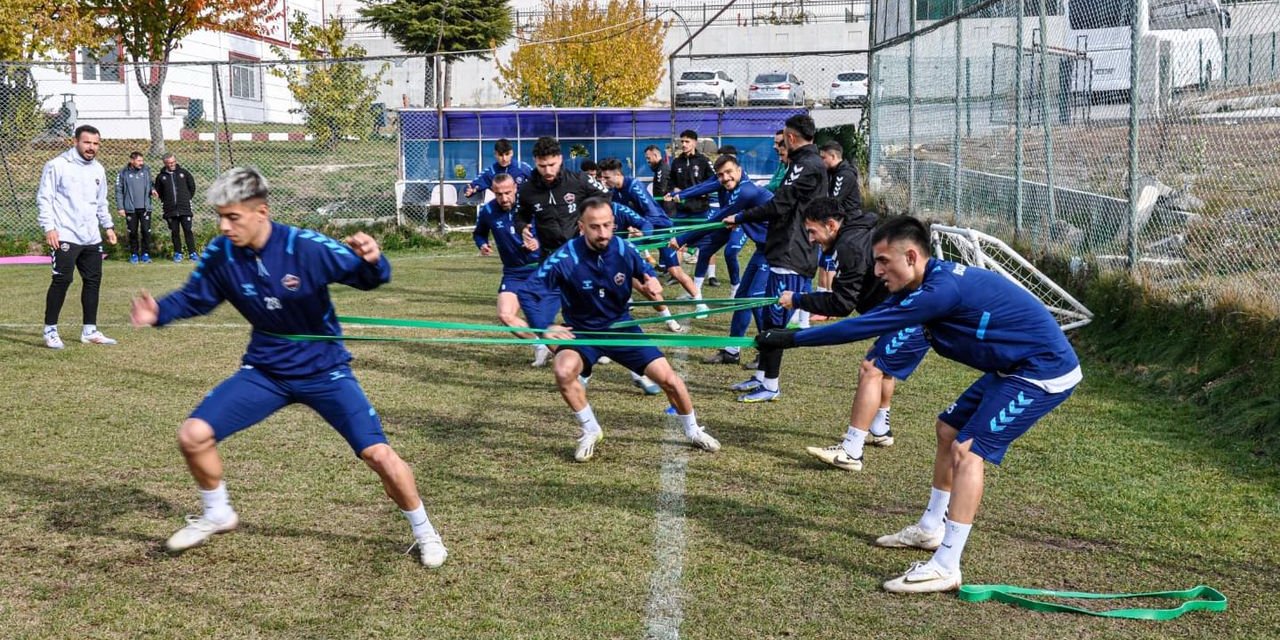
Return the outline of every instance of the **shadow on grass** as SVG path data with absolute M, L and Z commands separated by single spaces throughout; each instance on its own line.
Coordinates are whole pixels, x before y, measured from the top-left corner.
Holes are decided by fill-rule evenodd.
M 171 519 L 181 514 L 180 509 L 168 501 L 126 484 L 59 479 L 9 472 L 0 472 L 0 488 L 29 498 L 34 508 L 43 514 L 45 525 L 50 531 L 111 537 L 134 541 L 155 542 L 152 536 L 110 528 L 110 523 L 119 516 L 136 513 L 157 519 Z

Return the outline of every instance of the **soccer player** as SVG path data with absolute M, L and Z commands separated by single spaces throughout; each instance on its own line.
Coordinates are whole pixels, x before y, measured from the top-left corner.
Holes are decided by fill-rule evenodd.
M 708 234 L 697 235 L 697 259 L 694 274 L 694 284 L 701 292 L 704 279 L 709 286 L 718 286 L 715 276 L 714 255 L 723 248 L 731 285 L 729 297 L 735 297 L 736 290 L 740 283 L 740 273 L 738 257 L 748 238 L 740 228 L 719 230 Z M 665 198 L 675 201 L 685 197 L 697 197 L 709 194 L 718 194 L 722 186 L 718 175 L 714 175 L 699 184 L 669 195 Z M 721 149 L 732 153 L 723 153 L 718 157 L 730 157 L 736 159 L 736 147 L 726 146 Z M 722 215 L 713 209 L 708 209 L 707 221 L 722 219 Z M 720 171 L 713 166 L 713 171 Z
M 877 220 L 876 215 L 858 210 L 850 214 L 835 198 L 818 198 L 805 210 L 804 225 L 810 241 L 820 246 L 835 262 L 833 285 L 830 291 L 807 294 L 788 292 L 782 294 L 779 303 L 789 309 L 801 309 L 831 317 L 844 317 L 853 312 L 866 313 L 878 305 L 889 295 L 876 273 L 870 240 Z M 889 423 L 889 413 L 896 380 L 904 380 L 915 370 L 930 348 L 918 326 L 879 337 L 861 364 L 857 388 L 850 412 L 850 420 L 844 441 L 829 447 L 807 447 L 808 453 L 828 464 L 847 471 L 862 470 L 864 444 L 891 446 L 894 442 Z
M 614 235 L 614 222 L 610 203 L 605 198 L 592 198 L 583 203 L 579 226 L 582 235 L 569 241 L 540 266 L 535 277 L 545 283 L 546 288 L 560 292 L 565 324 L 548 327 L 546 337 L 552 339 L 573 339 L 573 331 L 623 331 L 643 336 L 639 327 L 611 329 L 612 324 L 630 319 L 628 304 L 633 282 L 654 291 L 661 291 L 656 275 L 632 245 Z M 554 369 L 560 392 L 579 421 L 581 432 L 575 452 L 575 461 L 584 462 L 594 457 L 596 444 L 603 438 L 602 429 L 587 401 L 582 378 L 589 378 L 593 366 L 602 356 L 606 356 L 637 374 L 645 375 L 661 387 L 673 407 L 688 439 L 703 450 L 714 452 L 720 449 L 719 442 L 698 425 L 692 401 L 684 382 L 656 347 L 569 346 L 556 352 Z
M 725 225 L 729 227 L 748 222 L 769 222 L 765 247 L 766 259 L 769 266 L 767 297 L 780 297 L 784 291 L 807 292 L 816 268 L 818 257 L 817 247 L 808 243 L 803 224 L 803 212 L 813 200 L 828 194 L 827 175 L 813 143 L 816 128 L 812 117 L 798 113 L 785 122 L 784 135 L 790 164 L 787 176 L 770 201 L 724 219 Z M 776 401 L 780 394 L 779 380 L 782 358 L 781 350 L 761 350 L 758 368 L 752 378 L 731 387 L 734 391 L 745 392 L 737 398 L 741 402 L 761 402 Z M 764 315 L 764 330 L 786 327 L 790 311 L 776 304 L 766 308 Z
M 517 188 L 530 178 L 534 171 L 532 167 L 523 161 L 514 161 L 514 150 L 509 140 L 505 138 L 501 138 L 494 143 L 494 154 L 495 162 L 483 172 L 464 189 L 464 197 L 469 197 L 478 192 L 491 188 L 494 178 L 498 175 L 510 175 L 515 181 Z
M 640 213 L 648 219 L 655 230 L 671 228 L 674 224 L 641 182 L 623 175 L 621 161 L 615 158 L 606 158 L 601 161 L 599 166 L 603 184 L 610 189 L 614 201 L 621 203 Z M 682 268 L 675 252 L 664 248 L 659 251 L 659 266 L 665 268 L 668 274 L 676 280 L 693 299 L 700 299 L 701 295 L 693 280 Z
M 167 539 L 166 548 L 178 553 L 236 528 L 240 518 L 230 504 L 217 443 L 257 423 L 289 404 L 303 403 L 316 411 L 345 438 L 355 454 L 379 475 L 386 492 L 409 521 L 422 564 L 432 568 L 442 566 L 448 554 L 419 497 L 412 470 L 389 445 L 377 416 L 348 365 L 351 355 L 339 340 L 294 341 L 281 336 L 291 334 L 342 336 L 327 289 L 334 282 L 368 291 L 390 280 L 390 265 L 374 239 L 362 232 L 345 239 L 345 245 L 315 232 L 271 221 L 267 182 L 256 169 L 237 167 L 224 172 L 208 189 L 207 200 L 218 212 L 221 236 L 210 243 L 184 287 L 157 300 L 144 292 L 133 300 L 131 314 L 134 326 L 164 326 L 178 320 L 207 314 L 224 301 L 230 302 L 254 328 L 239 371 L 213 389 L 180 426 L 177 441 L 200 491 L 204 513 L 187 517 L 187 525 Z
M 890 295 L 881 305 L 861 316 L 804 331 L 773 330 L 756 337 L 762 349 L 842 344 L 923 325 L 928 342 L 941 355 L 984 372 L 982 376 L 937 417 L 937 439 L 930 501 L 919 521 L 875 541 L 881 547 L 915 547 L 936 551 L 928 561 L 915 563 L 902 575 L 883 583 L 890 592 L 928 592 L 956 590 L 962 583 L 960 560 L 983 493 L 984 461 L 999 465 L 1011 443 L 1071 395 L 1082 376 L 1077 356 L 1051 314 L 1037 298 L 1003 276 L 986 270 L 929 257 L 929 229 L 916 219 L 904 216 L 887 221 L 872 236 L 876 275 L 885 281 Z
M 579 205 L 592 197 L 609 198 L 610 192 L 593 179 L 581 173 L 563 170 L 563 157 L 559 142 L 555 137 L 544 136 L 537 139 L 533 148 L 536 174 L 518 189 L 514 220 L 525 247 L 531 251 L 540 250 L 544 259 L 552 255 L 566 242 L 578 234 Z M 545 328 L 554 322 L 557 307 L 558 293 L 526 286 L 519 294 L 530 327 Z
M 489 241 L 491 233 L 503 266 L 503 272 L 497 299 L 497 311 L 500 322 L 509 327 L 528 327 L 527 323 L 518 315 L 520 304 L 518 293 L 525 285 L 528 279 L 534 272 L 541 257 L 538 251 L 530 251 L 524 247 L 521 236 L 516 232 L 513 219 L 517 186 L 514 178 L 507 174 L 497 174 L 493 179 L 490 187 L 495 198 L 478 209 L 473 238 L 482 256 L 493 255 L 493 247 Z M 547 362 L 551 351 L 544 345 L 539 344 L 534 347 L 533 367 L 543 367 Z M 521 332 L 514 335 L 524 338 L 532 338 L 536 334 Z
M 698 151 L 699 141 L 698 133 L 690 128 L 681 132 L 679 139 L 680 152 L 671 163 L 671 192 L 687 189 L 713 177 L 713 170 L 709 158 Z M 677 223 L 686 223 L 702 219 L 709 205 L 709 200 L 706 195 L 695 198 L 685 198 L 676 204 L 676 209 L 673 218 Z
M 750 208 L 761 206 L 773 198 L 773 194 L 744 177 L 741 166 L 733 155 L 722 155 L 716 161 L 714 168 L 720 187 L 716 195 L 721 206 L 708 214 L 708 221 L 718 221 Z M 764 247 L 766 241 L 768 225 L 764 223 L 746 223 L 736 227 L 734 231 L 754 241 L 756 249 L 748 263 L 741 280 L 742 284 L 734 289 L 734 298 L 764 297 L 767 288 L 767 266 Z M 758 310 L 740 310 L 733 313 L 730 326 L 730 336 L 743 337 L 754 316 L 758 327 L 763 319 Z M 738 347 L 727 347 L 702 361 L 707 364 L 736 364 L 741 360 Z M 673 248 L 697 242 L 702 235 L 723 233 L 722 230 L 689 232 L 673 238 L 670 244 Z

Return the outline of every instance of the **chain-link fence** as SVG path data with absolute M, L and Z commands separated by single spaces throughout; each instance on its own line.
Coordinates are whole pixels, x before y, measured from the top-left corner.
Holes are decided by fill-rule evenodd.
M 92 59 L 52 63 L 0 63 L 0 173 L 0 236 L 39 238 L 34 197 L 43 163 L 68 149 L 71 132 L 80 124 L 99 128 L 103 142 L 97 158 L 106 168 L 113 215 L 117 209 L 114 182 L 134 151 L 141 152 L 153 178 L 165 169 L 161 149 L 194 177 L 197 187 L 193 200 L 196 225 L 211 233 L 212 212 L 203 203 L 204 188 L 221 172 L 234 165 L 255 165 L 272 181 L 272 215 L 282 221 L 317 226 L 334 221 L 396 219 L 395 188 L 401 165 L 396 106 L 425 103 L 421 77 L 395 72 L 408 64 L 422 65 L 422 57 L 396 57 L 285 63 L 245 60 L 216 63 L 172 63 L 166 67 Z M 161 199 L 153 197 L 156 250 L 164 254 L 170 237 L 160 219 Z M 154 105 L 138 81 L 149 83 L 164 76 Z M 163 133 L 153 142 L 151 122 Z
M 926 21 L 911 11 L 921 3 L 878 0 L 877 10 L 901 9 L 896 20 L 872 20 L 880 31 L 871 64 L 871 181 L 873 191 L 888 207 L 983 230 L 1005 239 L 1104 268 L 1127 268 L 1151 288 L 1188 299 L 1237 302 L 1280 313 L 1280 219 L 1276 143 L 1280 135 L 1280 84 L 1276 75 L 1276 35 L 1280 30 L 1280 1 L 1237 3 L 1224 8 L 1215 0 L 1073 0 L 1069 3 L 1017 0 L 952 3 L 949 12 L 960 18 Z

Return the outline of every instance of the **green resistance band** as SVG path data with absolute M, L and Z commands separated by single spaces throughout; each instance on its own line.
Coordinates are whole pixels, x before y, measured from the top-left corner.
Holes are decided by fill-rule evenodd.
M 773 303 L 774 299 L 768 299 L 761 302 L 755 302 L 714 308 L 703 311 L 694 311 L 675 314 L 668 316 L 656 316 L 619 322 L 609 325 L 613 329 L 650 324 L 700 316 L 726 313 L 765 306 Z
M 675 300 L 653 301 L 636 301 L 630 302 L 631 306 L 693 306 L 699 304 L 715 305 L 740 304 L 762 302 L 771 303 L 777 300 L 775 298 L 759 297 L 747 297 L 743 298 L 720 298 L 694 299 L 688 298 Z
M 660 239 L 665 242 L 671 238 L 685 233 L 707 229 L 724 228 L 724 223 L 717 221 L 687 225 L 689 226 L 668 228 L 656 231 L 644 236 L 640 242 L 652 242 Z
M 1202 585 L 1181 591 L 1168 591 L 1137 593 L 1120 593 L 1110 594 L 1043 590 L 1005 585 L 962 585 L 958 595 L 961 601 L 974 602 L 993 600 L 1023 607 L 1038 612 L 1071 612 L 1101 617 L 1161 621 L 1174 619 L 1187 612 L 1199 610 L 1221 612 L 1227 609 L 1228 601 L 1225 595 L 1213 588 Z M 1034 600 L 1022 596 L 1037 596 L 1094 600 L 1140 598 L 1164 598 L 1186 600 L 1180 607 L 1168 609 L 1131 608 L 1097 611 L 1071 606 Z
M 394 336 L 369 336 L 349 335 L 343 336 L 296 334 L 283 335 L 273 334 L 293 341 L 355 341 L 432 343 L 436 344 L 545 345 L 636 347 L 696 347 L 721 348 L 734 346 L 747 347 L 754 345 L 754 339 L 716 336 L 656 335 L 629 339 L 613 338 L 595 338 L 556 339 L 538 338 L 529 339 L 513 338 L 483 338 L 449 337 L 425 338 Z
M 345 325 L 359 325 L 458 331 L 512 333 L 541 333 L 548 330 L 525 327 L 511 327 L 503 325 L 493 325 L 440 321 L 351 316 L 337 316 L 338 322 Z M 597 338 L 615 337 L 625 339 L 636 339 L 637 333 L 622 331 L 575 331 L 574 334 Z M 674 334 L 663 337 L 676 341 L 700 339 L 707 337 L 687 334 Z

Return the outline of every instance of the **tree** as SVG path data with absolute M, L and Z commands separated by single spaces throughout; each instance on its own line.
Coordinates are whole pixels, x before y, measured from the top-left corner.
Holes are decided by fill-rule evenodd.
M 366 138 L 375 132 L 376 115 L 372 106 L 378 96 L 378 85 L 382 84 L 389 65 L 383 64 L 375 75 L 368 76 L 359 62 L 323 62 L 279 65 L 271 70 L 272 74 L 285 80 L 296 101 L 302 105 L 306 126 L 318 143 L 330 149 L 345 137 Z M 358 45 L 346 45 L 347 27 L 339 18 L 331 17 L 327 25 L 310 25 L 305 14 L 297 11 L 289 23 L 290 32 L 294 35 L 300 58 L 304 60 L 327 58 L 359 58 L 365 56 L 366 50 Z M 274 45 L 271 50 L 279 57 L 284 57 L 284 52 Z
M 389 36 L 406 52 L 418 54 L 432 54 L 443 51 L 446 68 L 444 97 L 447 103 L 450 91 L 448 70 L 453 62 L 466 57 L 488 58 L 488 52 L 502 45 L 512 36 L 513 22 L 507 0 L 393 0 L 386 2 L 379 0 L 361 0 L 366 4 L 358 11 L 366 20 Z M 425 103 L 435 105 L 435 84 L 434 71 L 428 70 L 430 94 Z
M 28 61 L 43 57 L 52 52 L 71 53 L 80 46 L 97 43 L 96 24 L 82 15 L 76 0 L 5 0 L 0 6 L 0 61 Z M 46 125 L 41 98 L 37 93 L 30 66 L 23 64 L 0 64 L 0 147 L 0 152 L 8 152 L 44 132 Z
M 200 30 L 261 34 L 267 21 L 280 15 L 276 8 L 277 0 L 81 0 L 83 8 L 98 19 L 108 33 L 114 36 L 132 61 L 151 63 L 133 65 L 135 78 L 141 91 L 147 99 L 151 140 L 150 154 L 164 153 L 164 138 L 161 123 L 161 98 L 171 52 L 183 38 Z
M 602 8 L 590 0 L 571 0 L 559 2 L 543 0 L 546 17 L 526 43 L 519 46 L 506 65 L 499 63 L 499 86 L 522 105 L 539 105 L 601 107 L 640 106 L 653 94 L 664 75 L 663 43 L 670 23 L 647 17 L 639 0 L 611 0 Z

